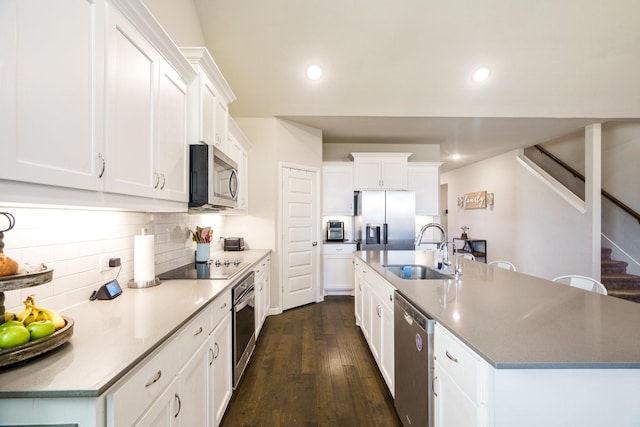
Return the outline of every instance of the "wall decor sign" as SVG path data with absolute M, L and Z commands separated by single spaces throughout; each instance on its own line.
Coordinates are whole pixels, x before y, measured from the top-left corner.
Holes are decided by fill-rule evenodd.
M 464 209 L 470 209 L 487 208 L 487 191 L 480 191 L 478 192 L 468 193 L 464 195 Z

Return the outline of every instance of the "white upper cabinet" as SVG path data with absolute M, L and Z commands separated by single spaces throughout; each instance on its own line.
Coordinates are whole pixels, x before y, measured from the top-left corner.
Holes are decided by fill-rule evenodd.
M 156 112 L 155 97 L 157 91 L 160 57 L 158 53 L 139 31 L 115 8 L 110 8 L 108 19 L 108 45 L 107 72 L 108 91 L 106 173 L 106 191 L 110 192 L 154 198 L 160 178 L 155 171 L 154 120 Z
M 143 7 L 136 3 L 122 2 L 120 8 L 110 7 L 108 15 L 108 48 L 106 60 L 107 103 L 106 164 L 106 178 L 105 191 L 115 193 L 183 202 L 188 201 L 187 176 L 187 129 L 188 83 L 195 79 L 196 73 L 177 48 L 160 50 L 153 45 L 168 46 L 166 41 L 154 40 L 157 28 L 147 28 L 142 24 L 153 25 L 149 21 L 133 22 L 128 13 L 137 18 L 135 7 Z M 139 28 L 148 29 L 144 33 Z
M 248 149 L 250 148 L 250 142 L 231 117 L 229 118 L 228 139 L 227 148 L 229 157 L 237 163 L 238 167 L 238 183 L 239 185 L 237 197 L 237 205 L 234 209 L 225 211 L 225 213 L 247 213 L 249 207 L 248 202 L 249 198 L 248 195 L 249 187 L 248 183 L 249 177 L 249 173 L 248 169 L 249 165 Z
M 0 159 L 0 179 L 91 190 L 102 190 L 101 175 L 103 171 L 104 81 L 102 62 L 104 42 L 104 2 L 87 0 L 46 2 L 32 0 L 5 0 L 0 3 L 0 50 L 1 54 L 0 91 L 0 137 L 2 148 Z
M 349 163 L 345 164 L 327 164 L 323 165 L 323 216 L 337 215 L 354 216 L 354 210 L 353 166 Z
M 407 168 L 408 158 L 412 153 L 351 153 L 354 159 L 354 173 L 353 177 L 355 190 L 407 190 Z
M 184 202 L 188 202 L 188 191 L 187 122 L 188 87 L 184 80 L 177 73 L 165 60 L 161 60 L 160 65 L 158 108 L 156 165 L 155 174 L 157 178 L 156 190 L 158 198 Z
M 193 86 L 194 96 L 190 102 L 189 113 L 192 121 L 191 126 L 192 130 L 189 135 L 188 140 L 190 144 L 202 142 L 215 146 L 227 154 L 230 147 L 227 147 L 229 121 L 228 106 L 236 98 L 228 84 L 206 48 L 200 47 L 182 48 L 182 52 L 197 71 L 199 82 Z
M 408 165 L 408 190 L 414 192 L 416 196 L 416 215 L 439 216 L 439 169 L 440 163 L 426 163 L 410 162 Z
M 138 208 L 153 206 L 154 210 L 162 210 L 162 205 L 138 197 L 126 199 L 120 196 L 137 196 L 183 203 L 187 201 L 187 159 L 186 154 L 188 86 L 196 77 L 195 70 L 141 2 L 128 0 L 60 0 L 52 3 L 32 0 L 2 1 L 0 8 L 0 45 L 3 61 L 0 76 L 0 136 L 3 142 L 3 152 L 0 158 L 0 179 L 94 191 L 94 193 L 60 193 L 63 203 L 114 203 L 119 207 L 134 205 Z M 97 192 L 113 193 L 106 196 Z

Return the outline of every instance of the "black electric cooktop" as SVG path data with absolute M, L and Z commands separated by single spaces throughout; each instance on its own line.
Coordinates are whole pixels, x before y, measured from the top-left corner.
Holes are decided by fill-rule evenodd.
M 158 276 L 160 280 L 181 279 L 214 279 L 222 280 L 229 279 L 241 272 L 251 263 L 238 260 L 217 260 L 211 260 L 206 263 L 193 263 L 185 265 L 169 271 Z

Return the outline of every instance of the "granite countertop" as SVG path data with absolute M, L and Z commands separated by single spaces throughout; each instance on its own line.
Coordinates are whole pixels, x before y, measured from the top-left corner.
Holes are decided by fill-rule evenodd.
M 105 391 L 191 319 L 211 301 L 244 276 L 239 273 L 230 280 L 167 280 L 154 287 L 142 289 L 131 289 L 123 285 L 123 294 L 112 300 L 100 300 L 90 301 L 59 313 L 74 320 L 74 333 L 70 341 L 57 349 L 25 363 L 0 369 L 0 398 L 32 397 L 97 397 Z M 233 253 L 249 263 L 244 271 L 249 271 L 260 259 L 269 254 L 270 250 L 250 250 Z
M 388 271 L 381 265 L 400 264 L 418 264 L 429 265 L 429 251 L 363 251 L 355 253 L 428 316 L 440 323 L 469 346 L 494 367 L 500 369 L 547 369 L 582 368 L 587 369 L 640 368 L 640 304 L 571 287 L 535 277 L 468 260 L 462 260 L 463 273 L 458 280 L 405 280 Z

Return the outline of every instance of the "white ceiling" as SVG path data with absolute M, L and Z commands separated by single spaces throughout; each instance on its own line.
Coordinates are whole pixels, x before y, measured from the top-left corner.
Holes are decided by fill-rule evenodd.
M 465 157 L 464 164 L 580 131 L 586 124 L 614 119 L 640 119 L 640 4 L 637 0 L 194 0 L 208 48 L 238 98 L 230 107 L 233 117 L 281 117 L 321 129 L 325 142 L 440 143 L 444 171 L 457 167 L 448 157 L 457 151 Z M 481 85 L 470 82 L 471 72 L 482 64 L 492 69 L 488 81 Z M 326 73 L 318 82 L 309 81 L 304 74 L 308 64 L 319 63 Z

